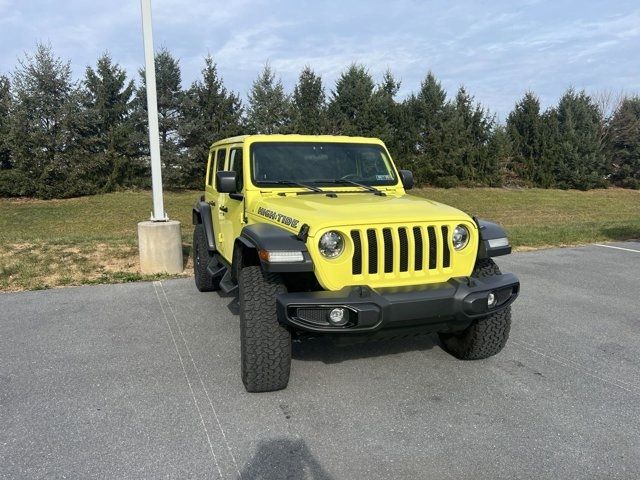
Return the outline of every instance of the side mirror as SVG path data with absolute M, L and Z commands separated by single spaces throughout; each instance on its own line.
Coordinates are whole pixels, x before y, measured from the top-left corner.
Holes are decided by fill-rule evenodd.
M 216 188 L 219 193 L 236 193 L 236 171 L 217 171 L 216 174 Z
M 409 190 L 413 188 L 414 184 L 414 181 L 412 172 L 408 170 L 401 170 L 399 171 L 402 183 L 405 190 Z

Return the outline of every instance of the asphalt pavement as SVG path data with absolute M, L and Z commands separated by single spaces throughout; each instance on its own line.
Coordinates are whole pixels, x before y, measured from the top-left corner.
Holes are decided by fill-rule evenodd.
M 511 339 L 503 352 L 490 360 L 462 362 L 444 353 L 434 335 L 339 348 L 323 339 L 295 344 L 290 385 L 284 392 L 246 394 L 240 380 L 238 307 L 235 298 L 197 292 L 191 279 L 0 294 L 0 478 L 218 478 L 267 479 L 503 479 L 640 478 L 640 241 L 519 253 L 497 260 L 500 267 L 521 277 L 521 295 L 514 305 Z

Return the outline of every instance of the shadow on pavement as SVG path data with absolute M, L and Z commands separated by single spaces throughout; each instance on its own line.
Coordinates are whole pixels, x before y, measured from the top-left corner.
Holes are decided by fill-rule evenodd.
M 242 469 L 241 475 L 244 480 L 276 480 L 289 479 L 330 480 L 331 478 L 318 462 L 308 448 L 303 439 L 280 438 L 260 441 L 253 457 Z
M 387 339 L 380 339 L 372 342 L 347 345 L 340 345 L 328 337 L 324 338 L 304 339 L 300 342 L 294 342 L 292 348 L 293 359 L 305 361 L 321 361 L 326 364 L 334 364 L 349 360 L 398 354 L 413 351 L 420 351 L 429 350 L 439 345 L 437 335 L 420 335 L 410 337 Z

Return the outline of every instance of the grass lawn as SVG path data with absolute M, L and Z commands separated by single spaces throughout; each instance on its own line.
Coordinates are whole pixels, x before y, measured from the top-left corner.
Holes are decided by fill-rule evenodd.
M 79 284 L 133 281 L 152 278 L 140 275 L 137 262 L 136 223 L 150 216 L 151 192 L 125 192 L 63 200 L 20 200 L 0 199 L 0 290 L 36 289 Z M 640 238 L 640 191 L 613 189 L 584 192 L 534 189 L 520 190 L 490 189 L 419 189 L 412 193 L 455 206 L 469 213 L 500 223 L 506 227 L 513 245 L 520 249 L 586 243 L 600 241 Z M 200 194 L 195 191 L 167 193 L 165 197 L 166 209 L 170 218 L 182 221 L 185 259 L 190 251 L 191 235 L 191 208 Z

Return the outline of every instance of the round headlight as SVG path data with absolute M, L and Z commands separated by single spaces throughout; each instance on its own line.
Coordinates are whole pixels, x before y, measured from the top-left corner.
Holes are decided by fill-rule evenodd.
M 327 258 L 336 258 L 343 252 L 344 248 L 344 238 L 339 232 L 335 231 L 329 231 L 322 235 L 319 241 L 319 250 L 322 255 Z
M 469 232 L 467 228 L 463 225 L 459 225 L 454 229 L 453 236 L 453 240 L 452 238 L 453 245 L 456 250 L 460 250 L 464 248 L 468 244 L 469 240 Z

